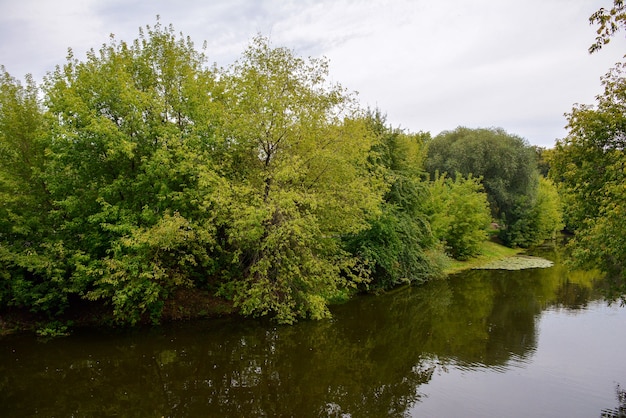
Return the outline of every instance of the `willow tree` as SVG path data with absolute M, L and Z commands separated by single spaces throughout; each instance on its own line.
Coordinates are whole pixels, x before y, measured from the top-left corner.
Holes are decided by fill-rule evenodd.
M 370 170 L 368 157 L 375 139 L 355 115 L 356 108 L 351 96 L 340 86 L 328 83 L 328 61 L 321 59 L 301 59 L 287 48 L 273 48 L 265 37 L 256 37 L 240 60 L 220 75 L 225 118 L 222 136 L 227 152 L 233 199 L 227 209 L 232 220 L 227 229 L 231 251 L 235 256 L 231 279 L 225 289 L 230 289 L 235 302 L 245 314 L 276 315 L 279 321 L 289 323 L 300 317 L 320 318 L 328 315 L 327 302 L 360 278 L 355 272 L 355 259 L 340 248 L 341 236 L 357 232 L 365 227 L 367 218 L 379 209 L 384 183 Z
M 372 158 L 374 164 L 372 169 L 382 173 L 389 187 L 384 196 L 380 214 L 368 220 L 368 228 L 345 239 L 347 248 L 367 264 L 371 273 L 372 281 L 366 285 L 371 289 L 391 288 L 404 283 L 421 283 L 441 274 L 441 267 L 436 262 L 435 251 L 436 239 L 433 235 L 424 209 L 428 194 L 427 183 L 424 178 L 425 141 L 431 137 L 426 133 L 413 134 L 386 126 L 386 118 L 378 111 L 368 113 L 365 119 L 371 132 L 378 138 Z

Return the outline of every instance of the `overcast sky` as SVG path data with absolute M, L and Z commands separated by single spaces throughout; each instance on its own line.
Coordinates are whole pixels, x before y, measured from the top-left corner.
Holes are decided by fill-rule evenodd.
M 207 40 L 209 60 L 225 68 L 238 58 L 256 34 L 269 36 L 274 46 L 288 47 L 301 56 L 329 58 L 332 80 L 359 94 L 359 100 L 364 107 L 376 107 L 387 114 L 390 125 L 412 132 L 427 131 L 433 135 L 458 127 L 499 127 L 525 138 L 532 144 L 549 147 L 566 134 L 564 113 L 570 111 L 574 103 L 593 104 L 595 96 L 601 92 L 600 77 L 626 54 L 626 41 L 621 33 L 601 52 L 591 55 L 586 51 L 596 35 L 587 18 L 600 7 L 611 7 L 611 0 L 248 0 L 0 0 L 0 62 L 10 74 L 20 79 L 29 72 L 39 79 L 58 64 L 64 64 L 68 47 L 72 48 L 76 58 L 83 59 L 88 48 L 98 49 L 114 33 L 117 39 L 131 42 L 137 38 L 139 27 L 155 24 L 157 14 L 163 23 L 192 38 L 199 50 Z

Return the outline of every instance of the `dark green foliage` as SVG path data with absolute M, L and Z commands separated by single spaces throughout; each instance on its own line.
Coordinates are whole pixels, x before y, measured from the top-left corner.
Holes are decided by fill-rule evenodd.
M 491 206 L 492 217 L 499 220 L 504 216 L 509 217 L 513 210 L 524 197 L 534 198 L 538 179 L 534 150 L 522 138 L 507 133 L 501 129 L 472 129 L 460 127 L 453 131 L 445 131 L 429 142 L 426 166 L 432 177 L 437 171 L 443 174 L 453 175 L 458 172 L 465 176 L 471 175 L 481 178 Z
M 538 213 L 536 209 L 539 180 L 536 152 L 522 138 L 507 133 L 501 129 L 471 129 L 460 127 L 453 131 L 443 132 L 430 142 L 428 150 L 427 169 L 434 176 L 436 172 L 452 174 L 457 172 L 465 176 L 480 177 L 489 200 L 492 216 L 501 226 L 500 238 L 506 245 L 526 247 L 546 237 L 539 236 L 536 226 Z
M 547 149 L 543 147 L 535 146 L 530 147 L 535 151 L 537 166 L 540 175 L 545 178 L 548 177 L 550 166 L 549 162 L 550 156 L 553 150 L 551 149 Z
M 376 111 L 368 116 L 369 127 L 380 138 L 379 145 L 375 148 L 376 154 L 375 168 L 384 172 L 390 188 L 385 196 L 382 214 L 370 220 L 368 229 L 348 239 L 347 244 L 350 251 L 358 255 L 371 270 L 372 278 L 371 288 L 390 288 L 402 283 L 416 282 L 420 283 L 441 274 L 440 269 L 429 254 L 435 251 L 435 240 L 431 233 L 427 217 L 423 210 L 423 204 L 427 195 L 427 184 L 422 179 L 425 134 L 410 135 L 403 132 L 386 127 L 384 117 Z
M 65 276 L 67 268 L 63 243 L 58 241 L 51 220 L 45 215 L 55 208 L 45 181 L 48 124 L 38 98 L 39 91 L 31 78 L 27 78 L 25 86 L 13 78 L 2 67 L 0 83 L 0 307 L 8 305 L 24 306 L 36 311 L 56 313 L 67 305 Z
M 419 224 L 405 214 L 395 211 L 391 211 L 382 214 L 379 218 L 371 221 L 369 229 L 347 240 L 349 250 L 359 256 L 366 264 L 370 270 L 372 280 L 368 287 L 375 289 L 390 289 L 400 284 L 411 283 L 420 283 L 438 276 L 442 273 L 427 252 L 434 249 L 432 245 L 423 245 L 429 234 L 427 224 Z

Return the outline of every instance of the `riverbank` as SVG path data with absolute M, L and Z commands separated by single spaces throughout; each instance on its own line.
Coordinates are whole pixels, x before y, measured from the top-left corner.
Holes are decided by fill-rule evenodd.
M 83 328 L 96 328 L 100 327 L 111 328 L 118 326 L 113 315 L 111 307 L 104 303 L 79 301 L 71 305 L 69 309 L 57 318 L 51 319 L 43 314 L 32 313 L 25 309 L 14 308 L 0 313 L 0 337 L 6 335 L 17 333 L 35 333 L 41 337 L 56 337 L 69 334 L 71 330 Z M 165 302 L 161 319 L 162 323 L 198 319 L 208 319 L 234 315 L 238 312 L 231 301 L 215 296 L 210 292 L 203 290 L 180 289 Z M 150 322 L 147 317 L 139 324 L 148 326 Z
M 463 271 L 478 268 L 506 258 L 515 256 L 523 252 L 525 250 L 518 248 L 510 248 L 492 241 L 484 241 L 482 248 L 482 254 L 479 256 L 465 261 L 451 260 L 450 265 L 444 270 L 446 274 L 454 274 Z
M 41 315 L 34 314 L 27 311 L 18 309 L 3 313 L 0 317 L 0 336 L 20 332 L 32 332 L 44 337 L 65 335 L 71 329 L 93 327 L 115 327 L 115 322 L 110 308 L 103 304 L 87 303 L 79 302 L 61 317 L 53 320 Z M 214 318 L 237 314 L 237 310 L 230 301 L 215 296 L 207 291 L 181 289 L 169 300 L 165 303 L 162 320 L 164 322 L 198 319 Z M 509 248 L 492 241 L 484 241 L 481 255 L 466 261 L 450 260 L 450 265 L 444 270 L 446 274 L 454 274 L 463 271 L 481 267 L 500 260 L 520 254 L 523 250 Z

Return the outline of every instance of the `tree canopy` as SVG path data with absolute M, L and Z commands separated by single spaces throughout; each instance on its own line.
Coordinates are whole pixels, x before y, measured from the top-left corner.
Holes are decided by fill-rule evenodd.
M 539 230 L 537 216 L 542 216 L 541 211 L 536 210 L 539 185 L 536 151 L 521 137 L 508 133 L 501 128 L 483 129 L 472 129 L 460 127 L 455 130 L 442 132 L 429 143 L 426 166 L 432 177 L 444 172 L 451 176 L 459 174 L 466 177 L 472 176 L 480 179 L 488 198 L 493 219 L 501 225 L 500 237 L 507 245 L 526 247 L 546 238 L 544 230 Z M 559 223 L 552 225 L 552 230 L 559 228 Z
M 364 121 L 377 138 L 371 157 L 373 170 L 384 178 L 389 187 L 383 197 L 380 214 L 369 218 L 367 227 L 362 231 L 346 238 L 347 249 L 358 257 L 370 273 L 371 282 L 367 284 L 370 288 L 383 289 L 406 283 L 420 283 L 442 274 L 442 266 L 433 255 L 438 251 L 437 238 L 432 234 L 425 206 L 428 194 L 428 184 L 423 178 L 423 162 L 425 157 L 426 141 L 431 137 L 426 133 L 410 134 L 387 126 L 385 117 L 378 111 L 368 113 Z
M 412 133 L 389 127 L 380 111 L 364 110 L 343 86 L 329 81 L 328 60 L 298 57 L 291 49 L 272 46 L 268 38 L 257 36 L 234 64 L 226 68 L 208 65 L 206 56 L 187 38 L 159 22 L 140 30 L 138 38 L 131 43 L 112 38 L 98 50 L 90 50 L 81 61 L 70 52 L 65 63 L 47 75 L 40 87 L 29 77 L 22 83 L 0 69 L 0 308 L 17 307 L 55 317 L 74 306 L 89 304 L 105 305 L 118 323 L 159 322 L 165 307 L 180 295 L 204 292 L 230 301 L 243 315 L 270 316 L 282 323 L 329 317 L 328 304 L 360 291 L 383 290 L 405 283 L 421 283 L 441 275 L 446 255 L 461 259 L 477 255 L 489 220 L 487 201 L 511 232 L 540 199 L 536 179 L 535 154 L 521 139 L 499 130 L 455 130 L 431 140 L 429 133 Z M 442 174 L 430 182 L 424 164 Z M 518 246 L 530 242 L 528 234 L 510 240 Z M 525 220 L 527 228 L 547 228 Z
M 286 48 L 273 48 L 266 37 L 256 37 L 237 63 L 225 69 L 208 66 L 204 55 L 196 50 L 191 40 L 158 23 L 141 30 L 139 38 L 130 44 L 113 38 L 98 51 L 90 50 L 83 61 L 70 54 L 66 63 L 47 76 L 41 91 L 30 78 L 24 86 L 3 70 L 0 89 L 0 263 L 1 269 L 0 306 L 22 306 L 54 316 L 79 298 L 110 304 L 118 321 L 132 323 L 148 318 L 158 322 L 165 302 L 181 289 L 204 289 L 231 299 L 244 315 L 269 315 L 288 323 L 304 317 L 319 318 L 328 316 L 327 302 L 371 279 L 358 256 L 347 251 L 343 240 L 368 228 L 371 220 L 382 214 L 381 204 L 390 184 L 372 158 L 379 140 L 351 96 L 339 85 L 327 82 L 328 64 L 324 59 L 302 59 Z
M 327 62 L 323 60 L 303 60 L 284 48 L 271 48 L 267 39 L 260 37 L 255 39 L 241 60 L 220 77 L 223 90 L 224 124 L 228 149 L 227 173 L 231 173 L 231 187 L 234 192 L 228 208 L 221 209 L 232 218 L 225 230 L 238 272 L 227 282 L 233 286 L 235 302 L 248 314 L 276 312 L 282 322 L 291 322 L 297 317 L 323 317 L 328 315 L 326 300 L 351 284 L 350 277 L 357 282 L 361 279 L 351 274 L 357 260 L 340 248 L 341 237 L 361 231 L 366 227 L 368 218 L 379 212 L 379 206 L 386 187 L 382 178 L 370 168 L 369 155 L 377 140 L 358 117 L 350 97 L 340 86 L 327 84 Z
M 625 154 L 626 138 L 626 64 L 619 64 L 602 78 L 604 93 L 598 96 L 596 105 L 576 105 L 568 115 L 568 136 L 558 141 L 551 162 L 551 175 L 557 183 L 566 202 L 565 209 L 566 221 L 569 228 L 577 233 L 572 245 L 576 249 L 574 258 L 587 265 L 600 266 L 608 271 L 624 274 L 624 254 L 626 254 L 626 241 L 623 234 L 626 229 L 626 201 L 625 174 L 626 158 Z

